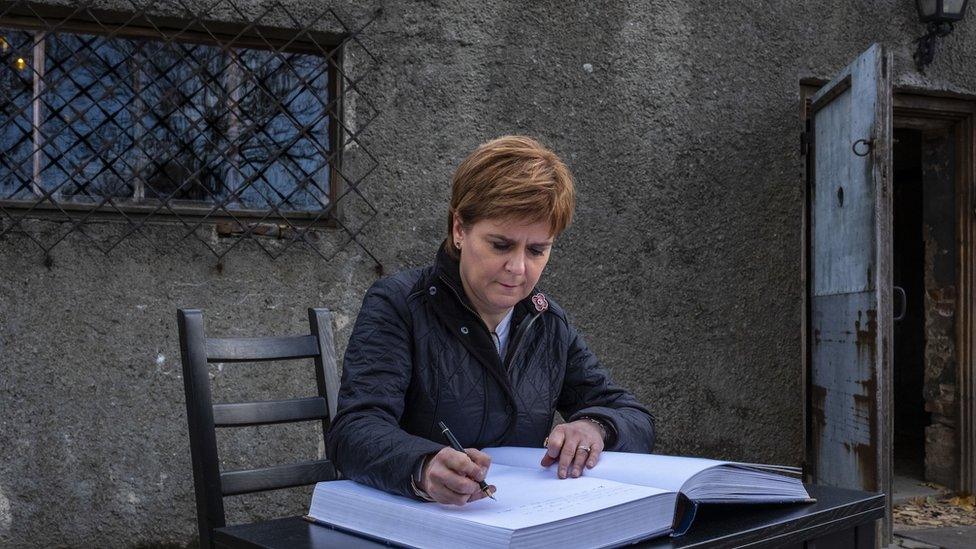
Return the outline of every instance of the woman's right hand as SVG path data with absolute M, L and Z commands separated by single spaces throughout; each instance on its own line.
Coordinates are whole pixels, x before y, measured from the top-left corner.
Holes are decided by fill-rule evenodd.
M 476 449 L 468 448 L 463 454 L 449 447 L 445 447 L 429 459 L 423 470 L 421 488 L 433 499 L 439 503 L 461 505 L 487 497 L 479 486 L 479 482 L 485 478 L 491 463 L 490 456 Z M 495 490 L 493 485 L 488 487 L 492 495 Z

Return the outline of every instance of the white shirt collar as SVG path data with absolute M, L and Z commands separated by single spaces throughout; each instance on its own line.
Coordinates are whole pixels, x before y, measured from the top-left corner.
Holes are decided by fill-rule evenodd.
M 496 346 L 500 357 L 504 358 L 507 345 L 514 308 L 512 308 L 498 324 L 493 333 Z

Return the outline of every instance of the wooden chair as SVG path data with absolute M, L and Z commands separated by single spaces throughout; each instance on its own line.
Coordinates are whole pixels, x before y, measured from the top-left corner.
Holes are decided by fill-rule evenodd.
M 326 459 L 248 470 L 220 471 L 216 441 L 216 428 L 250 426 L 304 421 L 321 421 L 324 436 L 335 413 L 338 388 L 338 378 L 330 314 L 329 310 L 309 308 L 310 335 L 287 337 L 227 338 L 209 338 L 205 336 L 202 311 L 194 309 L 178 309 L 178 319 L 189 434 L 201 547 L 214 547 L 215 531 L 225 526 L 223 498 L 227 496 L 306 485 L 337 478 L 337 472 L 330 460 Z M 317 396 L 275 401 L 212 404 L 208 364 L 301 359 L 313 357 L 317 384 Z

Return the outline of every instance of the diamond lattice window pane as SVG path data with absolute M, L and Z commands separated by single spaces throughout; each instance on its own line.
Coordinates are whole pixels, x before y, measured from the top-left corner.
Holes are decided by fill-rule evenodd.
M 319 211 L 329 206 L 330 165 L 329 64 L 326 56 L 273 50 L 236 48 L 223 45 L 62 32 L 3 31 L 5 104 L 2 139 L 5 198 L 31 198 L 31 189 L 52 192 L 59 201 L 92 202 L 122 198 L 190 201 L 235 209 L 297 211 Z
M 31 52 L 33 48 L 33 32 L 0 29 L 0 102 L 2 106 L 0 124 L 0 197 L 7 199 L 31 199 L 34 195 L 32 188 L 32 128 L 31 109 L 33 93 L 34 72 L 31 65 Z

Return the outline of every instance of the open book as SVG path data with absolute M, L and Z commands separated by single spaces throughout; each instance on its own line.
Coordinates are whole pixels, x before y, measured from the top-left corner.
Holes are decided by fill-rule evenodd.
M 538 547 L 565 546 L 612 547 L 670 533 L 678 535 L 688 530 L 698 503 L 762 503 L 811 501 L 801 481 L 778 473 L 793 472 L 786 468 L 660 455 L 602 452 L 598 465 L 578 478 L 558 479 L 555 465 L 545 470 L 539 465 L 545 449 L 505 447 L 484 449 L 493 458 L 487 481 L 497 487 L 496 502 L 486 498 L 462 507 L 415 501 L 349 481 L 322 482 L 315 486 L 308 518 L 367 536 L 413 547 Z

